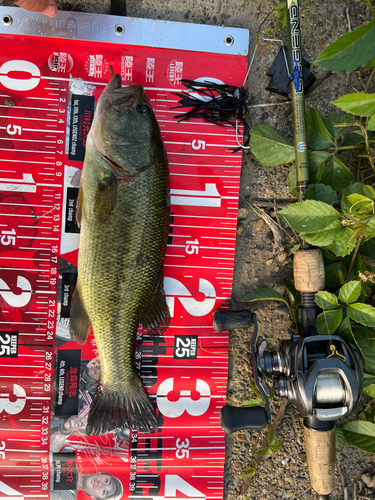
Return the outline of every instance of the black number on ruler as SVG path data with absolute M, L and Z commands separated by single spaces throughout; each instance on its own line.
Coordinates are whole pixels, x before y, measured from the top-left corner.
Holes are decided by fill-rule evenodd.
M 173 233 L 173 227 L 174 217 L 174 213 L 170 213 L 170 226 L 169 230 L 168 245 L 172 245 L 173 241 L 173 238 L 171 233 Z
M 0 357 L 14 358 L 18 358 L 18 338 L 19 332 L 0 331 Z
M 156 470 L 161 472 L 162 464 L 162 449 L 163 441 L 162 437 L 157 437 L 157 451 L 151 451 L 151 440 L 156 438 L 146 438 L 145 443 L 145 451 L 143 452 L 138 451 L 137 456 L 137 461 L 145 461 L 144 468 L 145 470 L 149 471 L 151 466 L 150 464 L 151 460 L 156 462 Z

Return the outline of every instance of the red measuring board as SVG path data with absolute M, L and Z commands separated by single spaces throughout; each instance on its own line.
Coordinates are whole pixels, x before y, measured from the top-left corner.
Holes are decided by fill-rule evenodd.
M 64 12 L 52 20 L 17 8 L 0 7 L 0 42 L 3 49 L 0 55 L 0 495 L 11 500 L 30 498 L 107 498 L 214 499 L 222 497 L 225 443 L 220 424 L 220 409 L 226 401 L 228 335 L 213 332 L 212 313 L 218 308 L 228 308 L 231 294 L 241 160 L 235 130 L 195 120 L 179 123 L 174 119 L 178 98 L 173 92 L 184 90 L 180 79 L 219 81 L 240 87 L 246 75 L 248 30 Z M 155 110 L 169 158 L 171 195 L 171 227 L 164 269 L 166 295 L 172 318 L 171 326 L 163 337 L 150 337 L 139 327 L 134 360 L 159 417 L 159 429 L 149 434 L 116 429 L 104 436 L 85 436 L 85 426 L 90 404 L 101 373 L 93 334 L 83 348 L 69 339 L 70 300 L 76 282 L 79 233 L 74 217 L 87 135 L 97 99 L 110 78 L 109 67 L 122 74 L 122 85 L 142 84 Z

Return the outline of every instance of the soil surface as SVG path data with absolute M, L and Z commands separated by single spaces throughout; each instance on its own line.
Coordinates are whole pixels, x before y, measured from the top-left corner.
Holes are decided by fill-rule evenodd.
M 283 240 L 280 248 L 275 248 L 275 238 L 269 224 L 259 217 L 252 207 L 260 207 L 278 224 L 277 209 L 295 201 L 290 195 L 287 182 L 289 166 L 266 168 L 257 163 L 250 152 L 244 152 L 240 191 L 232 310 L 248 309 L 257 314 L 260 333 L 268 342 L 268 347 L 276 348 L 279 340 L 289 338 L 294 326 L 289 316 L 277 313 L 278 304 L 268 302 L 249 305 L 238 300 L 243 294 L 262 287 L 271 287 L 280 292 L 284 290 L 282 283 L 283 278 L 292 279 L 290 248 L 296 243 L 291 236 L 280 229 Z M 227 452 L 224 500 L 245 499 L 251 494 L 254 500 L 295 499 L 311 500 L 315 498 L 308 475 L 301 417 L 292 406 L 287 406 L 276 430 L 277 440 L 284 440 L 284 446 L 269 458 L 260 460 L 257 472 L 250 483 L 239 475 L 250 465 L 256 434 L 246 431 L 238 432 L 227 439 Z M 125 0 L 118 4 L 126 16 L 248 28 L 252 34 L 249 53 L 251 58 L 258 38 L 268 28 L 276 29 L 272 37 L 288 42 L 286 31 L 277 30 L 277 20 L 274 9 L 279 1 L 263 0 L 258 21 L 254 18 L 260 0 Z M 310 9 L 304 1 L 301 12 L 303 58 L 312 63 L 323 49 L 341 35 L 369 21 L 371 17 L 364 3 L 347 0 L 312 0 Z M 252 124 L 264 122 L 272 126 L 283 136 L 293 142 L 293 125 L 290 101 L 265 91 L 270 79 L 266 74 L 280 48 L 280 44 L 261 41 L 246 85 L 250 94 L 258 97 L 249 113 Z M 368 486 L 375 471 L 373 456 L 347 444 L 336 456 L 335 486 L 330 499 L 375 499 L 375 487 Z M 370 72 L 359 69 L 351 74 L 339 73 L 326 78 L 328 72 L 312 64 L 311 68 L 318 81 L 325 79 L 306 99 L 306 109 L 315 108 L 321 116 L 338 111 L 330 102 L 354 88 L 361 92 L 364 88 Z M 237 405 L 254 396 L 250 387 L 251 369 L 249 360 L 251 331 L 247 330 L 230 331 L 231 348 L 229 380 L 227 397 L 230 404 Z M 110 6 L 107 0 L 74 0 L 67 2 L 57 0 L 60 9 L 110 14 Z M 274 418 L 279 411 L 281 400 L 275 397 L 271 405 Z M 264 446 L 260 440 L 257 448 Z M 0 5 L 11 5 L 1 1 Z M 355 418 L 355 413 L 348 418 Z

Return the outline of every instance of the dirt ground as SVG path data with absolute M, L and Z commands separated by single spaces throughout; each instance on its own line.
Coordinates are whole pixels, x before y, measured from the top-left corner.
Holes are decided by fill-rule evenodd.
M 274 254 L 274 238 L 269 226 L 259 218 L 248 203 L 262 207 L 272 219 L 277 220 L 275 210 L 292 201 L 287 184 L 288 166 L 265 168 L 256 163 L 251 152 L 244 152 L 241 181 L 232 309 L 251 309 L 237 299 L 251 290 L 267 286 L 283 292 L 282 278 L 292 279 L 290 247 L 295 243 L 285 234 L 282 248 Z M 278 440 L 285 439 L 283 448 L 268 459 L 261 462 L 258 471 L 249 487 L 239 475 L 250 463 L 251 452 L 255 438 L 254 433 L 245 431 L 227 439 L 227 452 L 224 500 L 245 499 L 252 491 L 254 500 L 298 499 L 309 500 L 315 498 L 308 476 L 301 420 L 295 409 L 288 406 L 276 432 Z M 277 20 L 273 10 L 278 1 L 263 0 L 258 22 L 254 18 L 260 0 L 126 0 L 126 16 L 248 28 L 252 34 L 249 53 L 251 58 L 259 35 L 269 28 L 277 28 Z M 309 9 L 304 1 L 301 15 L 303 57 L 312 63 L 323 49 L 340 35 L 369 21 L 371 17 L 364 3 L 348 0 L 312 0 Z M 264 122 L 274 127 L 282 135 L 293 142 L 291 103 L 264 90 L 270 80 L 266 73 L 279 49 L 281 44 L 261 41 L 246 85 L 251 95 L 259 95 L 254 107 L 249 110 L 252 124 Z M 375 498 L 375 489 L 366 485 L 375 472 L 373 456 L 346 444 L 343 450 L 337 453 L 335 487 L 331 499 L 356 499 Z M 250 343 L 250 332 L 246 330 L 230 331 L 231 346 L 228 400 L 237 406 L 252 395 L 249 380 L 251 373 L 249 361 Z M 345 73 L 335 74 L 321 83 L 306 100 L 306 109 L 315 108 L 322 115 L 332 113 L 336 109 L 329 103 L 352 89 L 363 90 L 369 74 L 359 69 L 348 77 Z M 275 347 L 280 339 L 289 338 L 293 327 L 289 316 L 275 313 L 277 304 L 259 303 L 250 307 L 258 316 L 261 335 L 267 339 L 270 347 Z M 57 0 L 60 9 L 102 13 L 110 13 L 109 1 L 74 0 L 67 2 Z M 312 70 L 319 82 L 326 74 L 325 70 L 312 65 Z M 286 32 L 276 31 L 273 36 L 287 43 Z M 276 414 L 281 402 L 276 398 L 272 404 L 272 413 Z M 125 15 L 125 2 L 119 5 Z

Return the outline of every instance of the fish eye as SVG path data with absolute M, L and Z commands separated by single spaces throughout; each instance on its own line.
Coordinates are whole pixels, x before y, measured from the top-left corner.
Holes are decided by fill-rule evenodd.
M 147 106 L 143 104 L 142 104 L 138 106 L 138 112 L 143 115 L 146 115 L 147 114 L 149 110 L 148 106 Z

